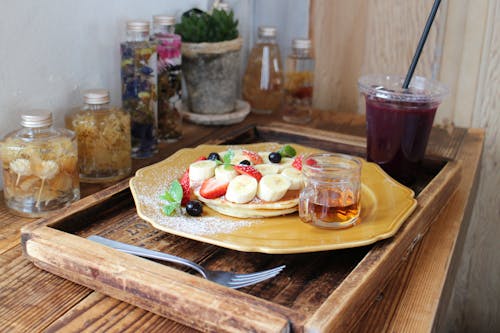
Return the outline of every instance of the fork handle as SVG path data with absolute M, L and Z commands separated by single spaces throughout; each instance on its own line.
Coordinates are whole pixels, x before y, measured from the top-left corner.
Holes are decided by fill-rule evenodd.
M 195 270 L 199 273 L 205 278 L 207 278 L 204 268 L 197 264 L 193 262 L 186 259 L 169 254 L 157 251 L 151 250 L 117 241 L 111 240 L 97 235 L 93 235 L 88 237 L 89 240 L 96 242 L 109 247 L 113 248 L 122 252 L 135 255 L 146 258 L 161 260 L 173 263 L 184 265 L 189 267 Z

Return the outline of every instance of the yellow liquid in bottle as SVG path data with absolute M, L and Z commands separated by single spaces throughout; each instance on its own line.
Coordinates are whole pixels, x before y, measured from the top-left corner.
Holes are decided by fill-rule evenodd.
M 253 48 L 249 57 L 247 68 L 243 80 L 243 99 L 249 102 L 253 111 L 251 112 L 268 114 L 279 110 L 281 106 L 283 98 L 283 75 L 280 57 L 279 50 L 276 44 L 267 43 L 258 44 Z

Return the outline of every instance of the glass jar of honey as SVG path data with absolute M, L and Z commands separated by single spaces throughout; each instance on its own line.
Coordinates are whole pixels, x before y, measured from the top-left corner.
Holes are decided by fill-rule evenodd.
M 27 217 L 41 217 L 52 211 L 62 208 L 80 198 L 79 182 L 77 162 L 77 146 L 74 133 L 65 129 L 52 128 L 52 113 L 45 111 L 34 111 L 21 116 L 21 129 L 8 134 L 1 143 L 0 154 L 2 162 L 4 185 L 4 197 L 6 205 L 14 214 Z
M 66 117 L 66 127 L 76 133 L 78 147 L 78 161 L 80 180 L 87 183 L 97 183 L 115 181 L 125 177 L 131 172 L 131 145 L 130 114 L 124 112 L 121 108 L 110 106 L 110 95 L 106 89 L 87 90 L 84 94 L 84 106 L 74 113 Z

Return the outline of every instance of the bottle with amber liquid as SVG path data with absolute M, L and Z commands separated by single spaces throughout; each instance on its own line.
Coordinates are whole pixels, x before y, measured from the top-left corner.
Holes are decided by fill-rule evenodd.
M 258 39 L 249 56 L 246 71 L 243 80 L 243 99 L 249 102 L 253 113 L 270 114 L 280 110 L 283 99 L 283 76 L 281 60 L 279 48 L 276 42 L 276 27 L 262 26 L 258 28 Z
M 286 58 L 285 65 L 285 94 L 283 108 L 283 120 L 291 123 L 302 124 L 308 123 L 311 119 L 312 113 L 312 104 L 314 77 L 314 71 L 315 61 L 311 54 L 311 41 L 308 39 L 294 39 L 292 43 L 292 53 Z
M 74 133 L 71 131 L 52 127 L 52 113 L 45 111 L 33 111 L 26 114 L 21 115 L 21 129 L 12 132 L 5 137 L 0 147 L 0 156 L 2 163 L 4 186 L 4 197 L 7 208 L 16 215 L 28 217 L 42 217 L 55 210 L 62 208 L 79 199 L 80 195 L 77 161 L 77 146 Z
M 131 172 L 131 145 L 130 114 L 125 112 L 121 108 L 110 105 L 110 96 L 108 91 L 103 89 L 94 89 L 85 91 L 83 98 L 85 104 L 75 112 L 66 117 L 66 127 L 76 133 L 78 148 L 78 161 L 80 180 L 87 183 L 97 183 L 115 181 L 125 177 Z

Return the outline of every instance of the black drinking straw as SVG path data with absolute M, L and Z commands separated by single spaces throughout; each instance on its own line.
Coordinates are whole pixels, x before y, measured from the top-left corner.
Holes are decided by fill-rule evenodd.
M 423 32 L 419 42 L 413 58 L 402 87 L 404 89 L 408 89 L 408 87 L 416 67 L 424 45 L 428 36 L 429 32 L 440 4 L 442 0 L 435 0 L 432 8 L 428 18 Z

